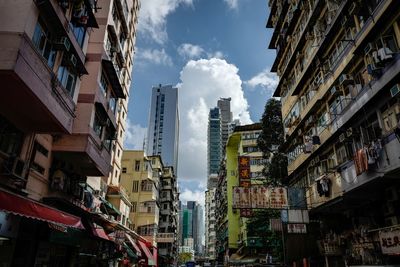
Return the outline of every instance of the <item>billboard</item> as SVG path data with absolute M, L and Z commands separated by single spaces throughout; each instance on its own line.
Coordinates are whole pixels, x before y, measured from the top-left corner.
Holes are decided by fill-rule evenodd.
M 251 184 L 250 179 L 251 178 L 250 171 L 250 157 L 246 156 L 240 156 L 238 157 L 239 175 L 239 182 L 240 186 L 245 187 L 250 187 Z
M 287 192 L 286 188 L 280 187 L 274 187 L 258 186 L 254 185 L 250 187 L 244 187 L 240 186 L 236 187 L 233 187 L 233 208 L 246 209 L 280 209 L 287 208 L 288 204 L 287 196 Z

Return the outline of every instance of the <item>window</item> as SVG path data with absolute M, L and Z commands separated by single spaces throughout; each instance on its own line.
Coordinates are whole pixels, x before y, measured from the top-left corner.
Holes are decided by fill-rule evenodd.
M 135 171 L 138 172 L 140 171 L 140 160 L 136 160 L 135 163 Z
M 164 210 L 168 209 L 168 204 L 163 204 L 163 208 Z
M 127 173 L 127 168 L 125 167 L 122 168 L 122 173 Z
M 34 33 L 32 40 L 37 50 L 43 57 L 47 62 L 47 65 L 51 68 L 53 68 L 56 56 L 56 52 L 53 48 L 52 44 L 51 43 L 51 38 L 53 38 L 47 28 L 43 21 L 40 18 L 38 22 L 36 25 Z
M 116 111 L 117 100 L 113 95 L 110 95 L 109 103 L 109 107 L 111 110 L 114 115 Z
M 138 192 L 139 186 L 139 181 L 135 180 L 137 181 L 133 181 L 132 190 L 132 192 Z
M 137 208 L 137 202 L 132 202 L 132 205 L 131 212 L 136 212 Z
M 42 154 L 43 156 L 48 157 L 48 152 L 49 152 L 44 146 L 43 147 L 40 143 L 36 142 L 35 141 L 36 151 Z
M 106 96 L 107 92 L 108 85 L 108 81 L 103 71 L 100 78 L 100 89 L 104 96 Z
M 81 47 L 83 47 L 84 42 L 86 33 L 86 27 L 80 27 L 76 26 L 72 23 L 70 24 L 75 38 L 80 46 Z
M 60 65 L 62 66 L 59 66 L 58 71 L 57 77 L 64 89 L 68 92 L 71 97 L 72 95 L 73 97 L 75 88 L 76 80 L 77 75 L 74 73 L 72 71 L 69 67 Z
M 103 124 L 99 114 L 98 115 L 98 111 L 97 113 L 96 111 L 93 125 L 93 129 L 98 136 L 101 137 L 103 129 Z

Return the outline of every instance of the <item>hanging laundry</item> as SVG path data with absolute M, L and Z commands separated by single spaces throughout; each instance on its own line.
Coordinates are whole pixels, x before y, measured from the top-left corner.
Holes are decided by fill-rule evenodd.
M 368 159 L 366 151 L 366 149 L 364 148 L 358 150 L 354 157 L 354 162 L 356 170 L 356 174 L 359 175 L 364 172 L 368 170 Z

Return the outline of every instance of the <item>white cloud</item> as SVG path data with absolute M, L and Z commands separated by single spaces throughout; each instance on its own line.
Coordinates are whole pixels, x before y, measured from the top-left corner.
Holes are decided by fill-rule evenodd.
M 205 203 L 205 192 L 200 190 L 195 190 L 193 191 L 187 188 L 180 192 L 179 199 L 182 203 L 186 203 L 188 201 L 196 201 L 204 207 Z
M 127 119 L 126 124 L 126 130 L 125 134 L 124 147 L 128 149 L 135 149 L 140 150 L 138 149 L 143 149 L 143 143 L 144 139 L 147 135 L 147 128 L 142 127 L 138 124 L 132 124 L 129 119 Z
M 248 87 L 250 90 L 254 90 L 255 88 L 260 86 L 263 88 L 264 92 L 268 94 L 272 94 L 275 90 L 277 85 L 278 85 L 279 80 L 277 75 L 265 69 L 261 72 L 256 75 L 249 80 L 244 82 Z
M 207 176 L 207 130 L 209 109 L 216 106 L 217 100 L 221 97 L 232 97 L 231 108 L 234 119 L 239 118 L 243 124 L 251 123 L 247 100 L 244 97 L 241 78 L 239 77 L 237 67 L 221 59 L 211 58 L 213 59 L 190 60 L 180 73 L 181 82 L 179 86 L 180 133 L 179 152 L 179 170 L 178 174 L 180 179 L 193 180 L 205 186 Z
M 137 49 L 136 56 L 137 60 L 140 61 L 145 61 L 160 65 L 164 65 L 171 66 L 172 64 L 172 60 L 170 56 L 166 53 L 164 49 L 159 50 L 155 49 Z
M 190 59 L 209 58 L 207 59 L 216 58 L 220 58 L 220 59 L 224 57 L 224 54 L 220 51 L 206 51 L 205 49 L 198 45 L 188 43 L 184 43 L 179 46 L 177 50 L 179 55 L 183 58 L 186 59 Z
M 193 0 L 145 0 L 141 2 L 141 7 L 140 12 L 138 29 L 147 37 L 151 39 L 160 44 L 165 43 L 168 38 L 166 30 L 166 24 L 167 16 L 175 11 L 178 6 L 182 4 L 192 6 L 193 4 Z
M 238 7 L 238 0 L 224 0 L 224 2 L 228 5 L 230 9 L 237 9 Z
M 196 59 L 200 57 L 204 53 L 204 49 L 201 46 L 195 45 L 188 43 L 184 43 L 179 46 L 177 50 L 178 50 L 178 53 L 181 57 L 189 59 Z

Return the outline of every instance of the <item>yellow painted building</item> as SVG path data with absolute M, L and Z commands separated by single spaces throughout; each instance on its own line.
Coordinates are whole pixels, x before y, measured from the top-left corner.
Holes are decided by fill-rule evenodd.
M 132 205 L 132 206 L 129 218 L 132 224 L 132 229 L 149 241 L 153 243 L 153 246 L 157 246 L 157 240 L 156 240 L 159 221 L 159 209 L 158 202 L 159 196 L 160 176 L 162 175 L 163 165 L 160 156 L 154 156 L 146 157 L 143 150 L 124 150 L 122 157 L 122 171 L 120 184 L 126 189 L 126 193 Z

